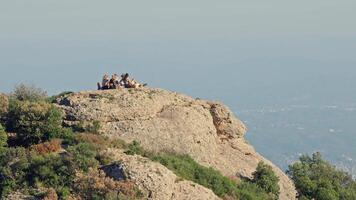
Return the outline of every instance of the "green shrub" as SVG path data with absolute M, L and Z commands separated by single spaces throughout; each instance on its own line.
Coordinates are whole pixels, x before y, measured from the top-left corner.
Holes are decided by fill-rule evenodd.
M 27 179 L 29 183 L 29 185 L 34 186 L 44 186 L 48 187 L 59 188 L 64 187 L 70 185 L 74 177 L 75 173 L 75 169 L 72 160 L 68 157 L 63 157 L 57 154 L 50 153 L 46 155 L 40 156 L 33 156 L 31 159 L 31 165 L 30 165 Z
M 38 88 L 33 85 L 30 85 L 20 84 L 16 86 L 15 87 L 15 88 L 11 95 L 14 98 L 21 101 L 30 101 L 32 102 L 45 100 L 47 98 L 47 94 L 46 91 L 45 91 L 40 88 Z
M 53 132 L 50 132 L 47 137 L 45 137 L 46 140 L 50 140 L 56 138 L 63 139 L 62 143 L 65 145 L 72 145 L 76 144 L 76 141 L 75 134 L 71 128 L 56 128 L 58 129 L 54 129 Z
M 29 167 L 29 163 L 27 154 L 25 148 L 8 148 L 0 153 L 0 198 L 6 196 L 11 192 L 24 187 L 26 184 L 26 173 Z
M 70 188 L 72 185 L 75 177 L 76 171 L 76 166 L 75 162 L 72 157 L 68 156 L 63 156 L 56 154 L 51 153 L 46 155 L 32 155 L 30 159 L 30 165 L 26 177 L 27 185 L 34 188 L 54 188 L 61 199 L 65 199 L 70 193 Z
M 54 188 L 61 199 L 65 199 L 66 196 L 70 195 L 77 172 L 85 171 L 83 173 L 87 172 L 89 168 L 97 168 L 99 163 L 95 158 L 97 153 L 91 145 L 84 143 L 80 143 L 76 145 L 68 147 L 68 154 L 62 154 L 52 153 L 41 155 L 38 154 L 33 151 L 28 151 L 24 148 L 9 148 L 0 154 L 0 199 L 10 193 L 19 189 L 26 191 L 31 191 L 31 188 Z
M 280 188 L 278 184 L 279 180 L 279 179 L 275 174 L 273 171 L 271 166 L 267 165 L 262 162 L 260 162 L 257 167 L 255 172 L 253 174 L 253 182 L 263 189 L 268 193 L 270 193 L 274 195 L 276 199 L 278 199 L 280 191 Z
M 110 143 L 110 147 L 115 148 L 122 149 L 126 149 L 128 148 L 128 144 L 123 140 L 119 139 L 114 139 L 112 140 L 111 138 Z
M 63 129 L 61 125 L 62 121 L 62 115 L 61 111 L 50 104 L 43 101 L 39 102 L 21 101 L 15 100 L 11 100 L 7 120 L 7 129 L 12 132 L 16 132 L 18 137 L 17 136 L 20 145 L 27 146 L 45 141 L 54 138 L 59 138 L 67 136 L 69 134 L 67 130 Z
M 77 124 L 73 126 L 73 130 L 77 132 L 84 132 L 98 134 L 100 133 L 101 125 L 100 121 L 86 122 L 85 122 L 82 121 Z
M 70 194 L 71 188 L 75 187 L 73 184 L 77 172 L 84 171 L 85 174 L 91 168 L 97 168 L 99 163 L 96 159 L 97 153 L 94 147 L 89 144 L 85 143 L 80 143 L 76 145 L 68 147 L 68 155 L 50 154 L 39 156 L 32 156 L 31 160 L 31 164 L 28 171 L 27 181 L 28 181 L 30 186 L 34 187 L 38 187 L 42 186 L 47 187 L 51 187 L 55 188 L 59 196 L 63 199 Z
M 323 160 L 320 153 L 316 153 L 311 156 L 313 157 L 305 156 L 301 156 L 300 161 L 294 164 L 289 166 L 287 173 L 292 179 L 294 182 L 298 192 L 301 198 L 308 199 L 322 199 L 331 200 L 335 199 L 350 200 L 356 199 L 356 181 L 352 177 L 352 176 L 340 170 L 336 169 L 336 167 L 327 162 Z
M 99 121 L 93 121 L 92 123 L 88 128 L 88 132 L 89 132 L 93 133 L 98 134 L 100 133 L 101 125 Z
M 76 168 L 84 171 L 88 171 L 88 169 L 92 167 L 93 168 L 97 167 L 99 163 L 98 160 L 95 159 L 97 155 L 97 153 L 92 145 L 85 143 L 80 143 L 76 145 L 69 147 L 67 151 L 70 153 L 73 158 L 75 163 L 76 163 Z
M 102 165 L 108 165 L 112 163 L 114 161 L 111 155 L 109 154 L 99 154 L 96 156 L 96 160 L 98 160 L 101 166 Z
M 139 155 L 143 156 L 145 154 L 145 150 L 141 147 L 139 142 L 137 141 L 133 141 L 133 142 L 129 144 L 126 151 L 125 152 L 126 154 L 131 155 Z
M 275 198 L 274 196 L 266 193 L 265 190 L 264 190 L 257 185 L 253 183 L 247 182 L 242 182 L 237 185 L 239 197 L 238 199 L 245 200 L 274 200 Z
M 1 123 L 4 116 L 5 116 L 8 110 L 9 102 L 9 100 L 7 96 L 0 93 L 0 121 Z
M 4 146 L 5 147 L 7 146 L 7 142 L 8 138 L 7 133 L 6 133 L 4 128 L 3 128 L 1 124 L 0 125 L 0 152 L 4 150 Z

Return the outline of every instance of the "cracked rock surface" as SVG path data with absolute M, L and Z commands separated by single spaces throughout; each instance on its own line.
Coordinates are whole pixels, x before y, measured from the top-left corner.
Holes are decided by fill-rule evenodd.
M 257 153 L 252 146 L 247 143 L 244 138 L 246 127 L 226 106 L 220 103 L 195 99 L 184 95 L 160 89 L 140 88 L 140 89 L 96 91 L 86 91 L 72 94 L 58 99 L 58 105 L 66 113 L 64 121 L 68 126 L 73 126 L 81 122 L 90 123 L 96 121 L 100 122 L 101 128 L 100 132 L 112 138 L 119 138 L 128 142 L 139 141 L 144 148 L 150 151 L 157 152 L 167 151 L 182 154 L 188 154 L 199 163 L 220 170 L 225 176 L 250 178 L 257 167 L 258 162 L 263 161 L 272 166 L 274 170 L 280 179 L 281 194 L 279 199 L 295 199 L 296 192 L 293 183 L 280 169 Z
M 136 184 L 144 194 L 144 199 L 171 200 L 217 200 L 221 199 L 218 197 L 210 190 L 193 182 L 184 180 L 176 176 L 173 172 L 169 170 L 164 166 L 158 163 L 152 161 L 146 158 L 136 155 L 133 156 L 124 154 L 124 153 L 117 149 L 108 149 L 104 152 L 109 155 L 114 159 L 119 161 L 127 174 L 128 178 Z

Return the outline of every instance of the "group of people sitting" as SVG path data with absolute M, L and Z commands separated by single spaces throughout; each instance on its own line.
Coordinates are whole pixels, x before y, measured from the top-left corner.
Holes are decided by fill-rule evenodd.
M 148 84 L 142 84 L 138 83 L 135 79 L 130 79 L 128 73 L 126 73 L 121 75 L 121 79 L 117 74 L 112 75 L 111 80 L 110 78 L 106 73 L 103 78 L 101 85 L 100 83 L 97 83 L 98 89 L 99 90 L 117 89 L 124 88 L 137 88 L 146 86 Z

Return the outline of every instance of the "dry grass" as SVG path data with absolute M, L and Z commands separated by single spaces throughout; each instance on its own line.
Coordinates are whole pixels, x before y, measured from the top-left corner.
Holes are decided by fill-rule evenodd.
M 62 149 L 61 144 L 61 140 L 59 139 L 55 139 L 48 142 L 42 143 L 35 145 L 31 146 L 31 148 L 30 149 L 34 151 L 40 155 L 45 155 L 49 153 L 56 153 L 61 151 Z
M 75 178 L 74 185 L 75 190 L 79 196 L 85 199 L 89 199 L 93 198 L 93 194 L 98 195 L 105 198 L 114 197 L 118 195 L 122 195 L 126 198 L 131 199 L 140 199 L 139 191 L 136 187 L 134 183 L 130 181 L 116 181 L 109 177 L 107 177 L 105 173 L 101 170 L 91 168 L 87 174 L 80 172 L 77 173 Z
M 50 188 L 49 188 L 46 193 L 45 198 L 44 196 L 43 200 L 58 200 L 58 196 L 55 190 L 56 189 Z
M 76 140 L 80 142 L 92 144 L 97 150 L 104 150 L 109 147 L 123 149 L 127 148 L 128 145 L 122 140 L 118 139 L 114 139 L 114 140 L 104 136 L 96 134 L 90 133 L 80 133 L 76 134 Z
M 107 138 L 103 136 L 97 134 L 89 133 L 79 133 L 76 135 L 76 139 L 80 142 L 92 144 L 97 150 L 102 150 L 106 148 L 110 144 L 110 140 Z

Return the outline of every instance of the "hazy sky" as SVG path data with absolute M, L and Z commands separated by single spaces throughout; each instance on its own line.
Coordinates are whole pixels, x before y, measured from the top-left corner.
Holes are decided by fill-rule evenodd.
M 301 0 L 297 1 L 283 0 L 258 1 L 226 0 L 220 1 L 194 0 L 166 1 L 168 0 L 134 1 L 108 0 L 104 1 L 78 0 L 0 0 L 0 91 L 9 92 L 15 84 L 20 82 L 33 83 L 46 89 L 51 94 L 66 90 L 95 89 L 95 83 L 100 80 L 103 73 L 121 72 L 129 72 L 139 79 L 153 86 L 171 89 L 209 98 L 221 98 L 231 104 L 236 100 L 236 94 L 251 95 L 246 101 L 257 98 L 265 99 L 274 94 L 271 90 L 282 93 L 280 97 L 302 94 L 304 89 L 309 86 L 322 93 L 342 91 L 346 94 L 356 83 L 356 0 Z M 341 85 L 334 86 L 333 82 L 340 82 Z M 314 92 L 309 90 L 305 95 Z M 325 86 L 332 87 L 328 91 Z

